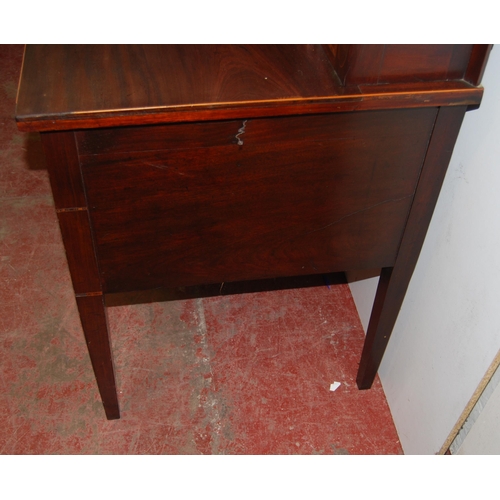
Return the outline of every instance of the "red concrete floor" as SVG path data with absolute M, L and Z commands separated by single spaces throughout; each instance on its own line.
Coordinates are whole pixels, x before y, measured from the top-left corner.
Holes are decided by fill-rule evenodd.
M 22 46 L 0 47 L 0 282 L 1 306 L 0 327 L 1 354 L 0 367 L 0 454 L 402 454 L 402 450 L 379 379 L 370 391 L 357 391 L 355 377 L 364 335 L 347 284 L 326 285 L 319 279 L 314 286 L 266 291 L 232 294 L 241 288 L 230 285 L 110 298 L 108 308 L 122 418 L 113 422 L 105 419 L 82 334 L 37 134 L 19 134 L 14 123 L 15 96 L 22 57 Z M 342 383 L 335 392 L 329 390 L 334 380 Z M 301 286 L 311 283 L 298 280 Z

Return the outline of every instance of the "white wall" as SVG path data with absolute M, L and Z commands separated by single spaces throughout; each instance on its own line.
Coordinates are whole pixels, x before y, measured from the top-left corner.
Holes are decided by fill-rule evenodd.
M 467 112 L 425 243 L 379 373 L 405 454 L 433 454 L 439 451 L 500 347 L 500 46 L 493 47 L 482 83 L 486 89 L 480 109 Z M 373 299 L 375 279 L 352 283 L 351 289 L 362 320 L 365 326 Z

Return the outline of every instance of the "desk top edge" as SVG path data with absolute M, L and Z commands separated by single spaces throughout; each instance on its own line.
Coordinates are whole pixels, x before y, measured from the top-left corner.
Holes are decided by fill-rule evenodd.
M 44 131 L 244 118 L 415 107 L 463 105 L 479 105 L 484 90 L 463 80 L 412 82 L 375 85 L 341 85 L 329 56 L 322 45 L 268 46 L 228 46 L 30 46 L 26 48 L 18 94 L 16 120 L 20 131 Z

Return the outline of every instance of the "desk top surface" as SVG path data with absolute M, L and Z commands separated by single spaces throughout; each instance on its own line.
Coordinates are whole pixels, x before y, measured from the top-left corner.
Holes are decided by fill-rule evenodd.
M 26 47 L 18 96 L 16 117 L 20 130 L 59 130 L 79 128 L 264 116 L 379 108 L 390 102 L 392 107 L 405 107 L 461 99 L 471 104 L 481 99 L 478 89 L 462 82 L 441 82 L 431 88 L 422 84 L 382 86 L 375 93 L 359 86 L 342 87 L 325 48 L 319 45 L 49 45 Z

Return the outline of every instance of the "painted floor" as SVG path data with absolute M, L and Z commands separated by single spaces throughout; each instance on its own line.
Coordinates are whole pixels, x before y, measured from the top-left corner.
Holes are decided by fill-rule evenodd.
M 292 280 L 293 289 L 287 280 L 253 284 L 207 287 L 108 297 L 108 311 L 122 416 L 121 420 L 106 421 L 81 331 L 38 135 L 18 133 L 14 120 L 16 91 L 22 59 L 22 46 L 1 46 L 0 51 L 0 346 L 0 454 L 332 454 L 403 454 L 379 379 L 370 391 L 359 391 L 354 383 L 364 336 L 348 286 L 342 283 L 326 285 L 322 277 Z M 329 390 L 333 382 L 341 382 L 335 391 Z

